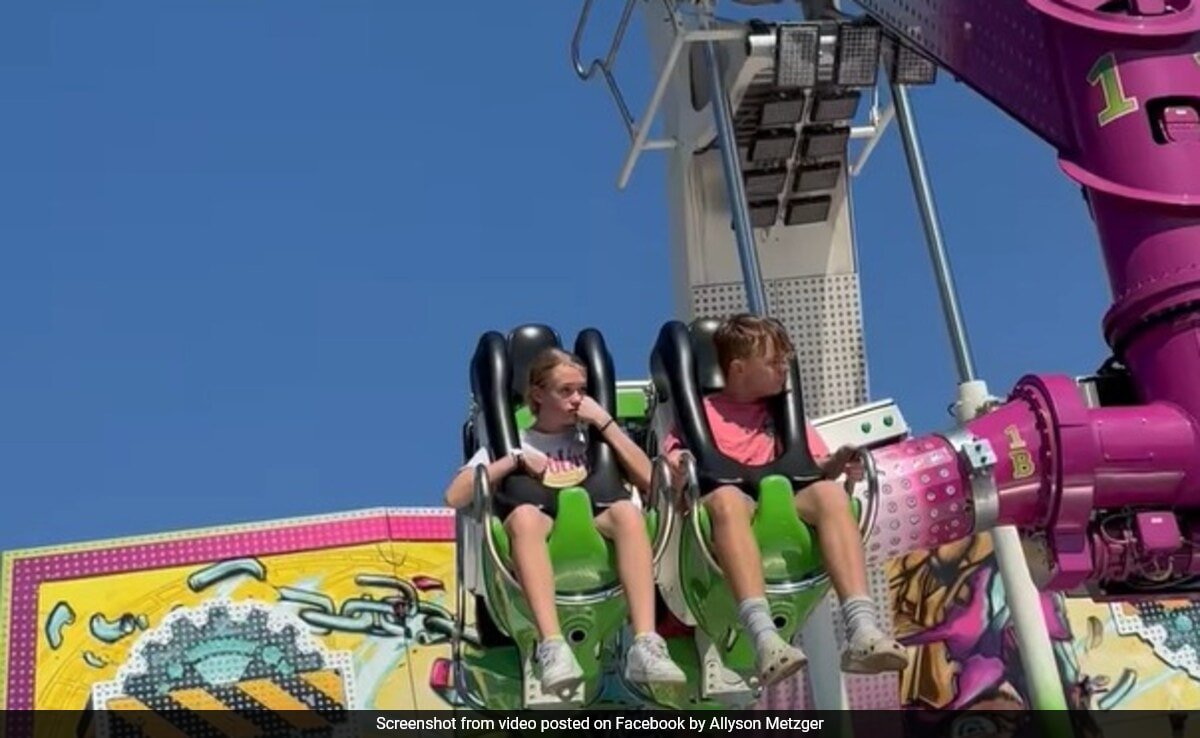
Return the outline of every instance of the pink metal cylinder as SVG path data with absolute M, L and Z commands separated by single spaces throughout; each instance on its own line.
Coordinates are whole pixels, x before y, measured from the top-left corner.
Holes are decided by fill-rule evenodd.
M 929 436 L 907 440 L 874 452 L 874 457 L 879 476 L 879 496 L 875 521 L 869 533 L 867 552 L 870 561 L 883 561 L 912 551 L 936 547 L 969 536 L 974 526 L 969 486 L 965 483 L 956 454 L 948 442 L 939 437 Z
M 1094 480 L 1094 506 L 1101 508 L 1129 506 L 1195 507 L 1195 500 L 1187 500 L 1189 490 L 1195 489 L 1200 478 L 1200 439 L 1188 415 L 1176 406 L 1155 403 L 1141 406 L 1101 408 L 1090 411 L 1100 452 Z
M 1044 429 L 1046 422 L 1036 397 L 1011 401 L 992 412 L 969 423 L 966 428 L 974 435 L 989 442 L 996 455 L 996 462 L 993 474 L 999 499 L 999 521 L 1003 524 L 1026 526 L 1046 521 L 1050 513 L 1050 501 L 1052 453 L 1049 436 Z

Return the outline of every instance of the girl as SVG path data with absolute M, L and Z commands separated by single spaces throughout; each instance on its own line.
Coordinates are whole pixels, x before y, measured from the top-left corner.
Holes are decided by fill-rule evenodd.
M 486 463 L 489 480 L 495 489 L 495 513 L 503 522 L 511 542 L 513 565 L 526 596 L 540 636 L 537 651 L 543 692 L 558 693 L 572 689 L 582 677 L 582 670 L 562 636 L 556 610 L 553 574 L 546 542 L 552 527 L 558 489 L 582 485 L 590 494 L 598 532 L 615 544 L 619 576 L 627 597 L 635 638 L 627 656 L 625 677 L 636 683 L 684 683 L 687 677 L 670 658 L 664 640 L 654 631 L 654 590 L 651 549 L 641 511 L 620 479 L 605 479 L 589 470 L 587 434 L 579 432 L 582 426 L 594 426 L 612 448 L 626 477 L 645 495 L 650 485 L 651 460 L 596 401 L 587 395 L 586 369 L 578 358 L 557 348 L 540 352 L 531 364 L 525 401 L 536 420 L 530 429 L 521 433 L 520 449 L 504 458 L 490 460 L 487 448 L 481 448 L 453 479 L 445 493 L 446 504 L 458 508 L 471 502 L 474 467 Z

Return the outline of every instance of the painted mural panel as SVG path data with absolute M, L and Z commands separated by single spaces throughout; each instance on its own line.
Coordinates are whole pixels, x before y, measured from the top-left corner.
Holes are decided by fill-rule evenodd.
M 1023 709 L 1032 704 L 1017 648 L 1002 580 L 994 559 L 990 536 L 983 535 L 894 560 L 889 569 L 898 638 L 913 648 L 913 662 L 901 680 L 900 704 L 912 709 Z M 1042 595 L 1042 610 L 1071 707 L 1090 710 L 1172 710 L 1200 705 L 1200 603 L 1165 601 L 1154 603 L 1100 603 L 1048 593 Z
M 439 510 L 375 510 L 363 512 L 8 553 L 3 556 L 0 648 L 6 667 L 0 675 L 0 708 L 85 709 L 169 706 L 204 711 L 220 705 L 262 706 L 302 721 L 305 711 L 321 721 L 344 709 L 429 709 L 453 706 L 448 643 L 453 628 L 454 556 L 452 516 Z M 987 535 L 894 560 L 889 569 L 897 635 L 913 649 L 914 663 L 899 682 L 898 704 L 913 710 L 1028 707 L 1030 700 L 1015 645 L 1004 592 Z M 1042 605 L 1072 705 L 1093 710 L 1183 709 L 1200 703 L 1200 605 L 1185 601 L 1103 604 L 1045 594 Z
M 404 709 L 443 707 L 454 582 L 453 518 L 441 511 L 374 511 L 5 554 L 3 579 L 6 614 L 2 646 L 7 657 L 1 704 L 9 709 L 178 707 L 208 711 L 221 705 L 262 706 L 291 715 L 303 710 L 327 716 L 349 708 Z

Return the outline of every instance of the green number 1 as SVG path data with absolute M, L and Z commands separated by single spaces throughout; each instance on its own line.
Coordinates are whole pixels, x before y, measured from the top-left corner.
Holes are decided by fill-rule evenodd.
M 1122 117 L 1139 110 L 1137 98 L 1126 97 L 1114 55 L 1109 53 L 1099 58 L 1090 71 L 1087 78 L 1090 85 L 1094 86 L 1100 84 L 1105 100 L 1105 107 L 1098 115 L 1099 126 L 1103 127 Z

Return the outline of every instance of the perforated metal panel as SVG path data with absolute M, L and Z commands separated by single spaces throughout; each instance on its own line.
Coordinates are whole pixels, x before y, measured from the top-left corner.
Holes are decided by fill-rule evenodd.
M 866 365 L 857 274 L 846 274 L 766 280 L 766 294 L 770 313 L 784 323 L 797 351 L 807 414 L 814 417 L 835 413 L 866 402 Z M 694 316 L 722 317 L 746 310 L 744 290 L 741 283 L 695 286 L 692 291 Z
M 872 15 L 894 30 L 1059 149 L 1073 149 L 1074 136 L 1066 117 L 1066 107 L 1060 99 L 1055 72 L 1058 66 L 1049 51 L 1043 19 L 1023 0 L 860 0 L 859 4 Z

